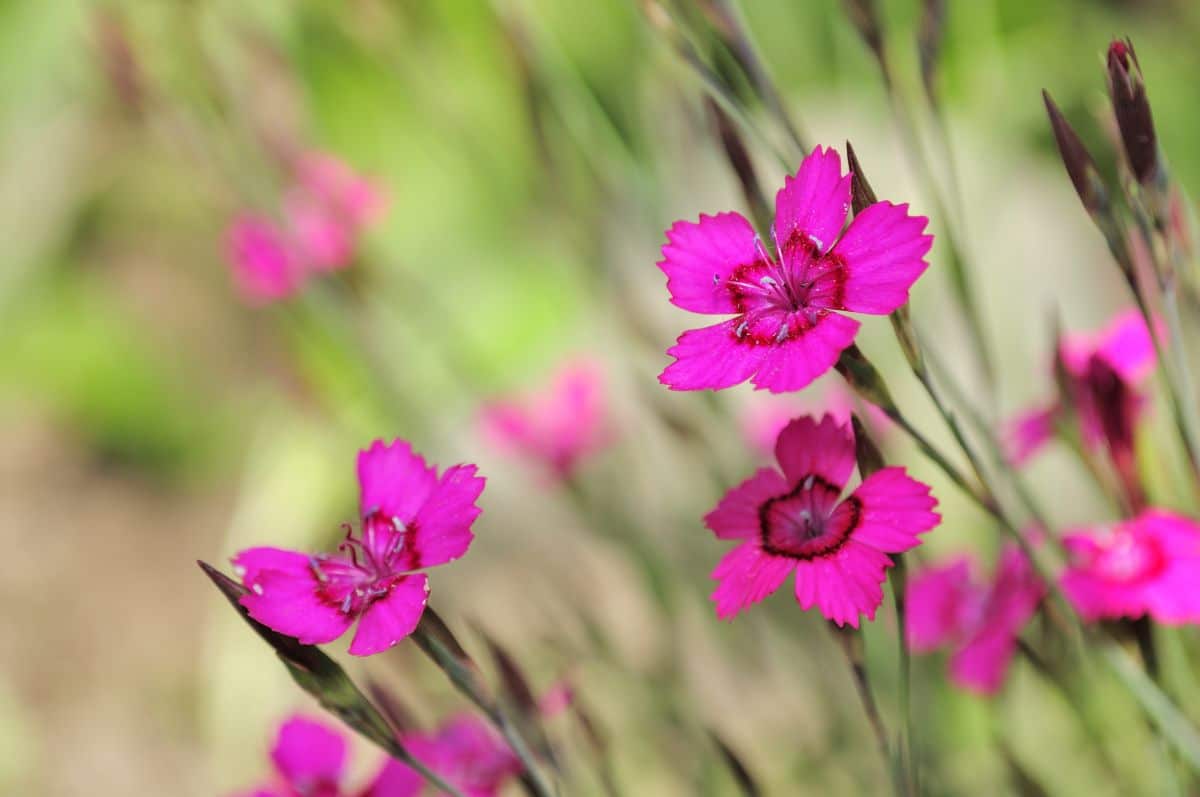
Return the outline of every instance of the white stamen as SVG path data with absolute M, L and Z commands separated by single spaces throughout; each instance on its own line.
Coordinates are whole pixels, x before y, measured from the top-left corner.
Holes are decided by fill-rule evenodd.
M 815 478 L 815 474 L 809 474 L 805 479 L 803 483 L 803 489 L 807 490 L 811 489 L 814 483 Z

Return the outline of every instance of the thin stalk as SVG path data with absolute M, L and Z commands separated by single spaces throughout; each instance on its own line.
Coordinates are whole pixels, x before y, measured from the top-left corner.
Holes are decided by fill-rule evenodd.
M 530 747 L 519 730 L 494 698 L 486 692 L 473 665 L 465 664 L 461 653 L 449 649 L 446 643 L 418 627 L 411 638 L 431 661 L 445 673 L 455 688 L 479 709 L 505 740 L 523 766 L 522 781 L 534 797 L 557 797 L 557 792 L 547 779 Z
M 898 635 L 899 707 L 903 723 L 898 753 L 903 763 L 903 769 L 908 775 L 906 786 L 911 794 L 920 794 L 919 759 L 915 739 L 915 729 L 911 707 L 911 658 L 907 643 L 906 568 L 903 555 L 897 555 L 891 578 Z
M 904 779 L 893 764 L 893 758 L 888 733 L 878 708 L 866 669 L 864 645 L 861 631 L 857 629 L 837 627 L 830 624 L 830 629 L 844 655 L 853 677 L 858 695 L 866 717 L 874 735 L 884 765 L 889 774 L 894 792 L 899 797 L 906 797 L 907 793 Z

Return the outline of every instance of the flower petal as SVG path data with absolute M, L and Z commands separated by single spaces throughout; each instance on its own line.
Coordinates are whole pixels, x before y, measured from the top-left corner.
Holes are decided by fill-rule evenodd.
M 788 339 L 779 344 L 755 347 L 766 351 L 752 381 L 757 389 L 765 389 L 775 393 L 799 391 L 833 367 L 843 350 L 853 342 L 860 326 L 859 321 L 831 312 L 820 312 L 813 326 L 796 329 Z
M 668 243 L 662 248 L 663 258 L 657 265 L 667 275 L 672 304 L 695 313 L 725 314 L 738 312 L 726 280 L 740 267 L 761 261 L 756 241 L 757 235 L 750 223 L 738 213 L 728 212 L 711 216 L 702 214 L 697 223 L 678 221 L 666 233 Z
M 723 389 L 744 382 L 759 368 L 767 354 L 767 348 L 748 339 L 740 340 L 735 332 L 740 323 L 737 318 L 714 325 L 684 332 L 667 354 L 677 359 L 659 375 L 659 381 L 673 390 Z
M 984 626 L 980 632 L 952 655 L 948 665 L 951 679 L 961 687 L 983 695 L 991 695 L 1000 689 L 1017 645 L 1017 636 L 1007 630 Z
M 405 542 L 413 557 L 415 568 L 431 567 L 451 561 L 465 554 L 473 539 L 471 525 L 482 511 L 475 504 L 485 486 L 485 479 L 476 475 L 477 469 L 475 465 L 457 465 L 446 470 L 415 517 Z
M 711 578 L 720 582 L 710 597 L 715 603 L 717 616 L 721 619 L 730 619 L 749 605 L 759 602 L 776 590 L 796 567 L 796 560 L 770 555 L 760 549 L 758 540 L 749 540 L 730 551 L 725 555 L 711 574 Z
M 364 610 L 348 652 L 352 655 L 366 656 L 381 652 L 393 646 L 413 632 L 421 619 L 427 602 L 429 590 L 427 577 L 423 573 L 404 577 L 392 586 L 387 595 L 373 602 Z
M 324 723 L 301 715 L 294 715 L 282 724 L 271 752 L 271 756 L 277 770 L 292 788 L 299 793 L 315 793 L 320 786 L 331 787 L 339 784 L 344 773 L 348 745 L 342 735 Z
M 251 591 L 240 598 L 240 603 L 254 619 L 278 632 L 295 638 L 303 644 L 322 644 L 338 638 L 349 628 L 353 618 L 321 598 L 319 591 L 321 585 L 313 571 L 310 558 L 306 554 L 270 548 L 253 548 L 240 553 L 232 559 L 236 571 L 242 573 L 242 581 Z
M 841 546 L 835 554 L 798 563 L 795 592 L 798 603 L 805 609 L 816 606 L 825 617 L 840 626 L 847 625 L 858 629 L 861 615 L 871 621 L 883 599 L 882 584 L 892 562 L 888 556 L 851 539 Z
M 817 147 L 803 161 L 795 177 L 786 178 L 784 186 L 777 194 L 774 227 L 776 242 L 787 258 L 791 249 L 798 245 L 807 248 L 810 241 L 821 253 L 827 252 L 841 232 L 849 209 L 851 185 L 850 174 L 842 175 L 840 157 L 836 150 Z
M 378 511 L 390 518 L 396 518 L 407 525 L 411 522 L 437 483 L 436 468 L 427 465 L 424 459 L 414 452 L 408 441 L 398 439 L 389 444 L 377 439 L 368 449 L 359 452 L 357 463 L 358 478 L 360 486 L 360 507 L 363 518 Z
M 1135 383 L 1146 377 L 1156 366 L 1156 352 L 1149 328 L 1140 312 L 1132 309 L 1118 314 L 1098 336 L 1096 351 L 1126 382 Z
M 929 652 L 959 636 L 966 630 L 962 626 L 966 615 L 961 608 L 980 599 L 978 587 L 971 583 L 969 558 L 962 556 L 944 565 L 922 569 L 909 578 L 905 597 L 908 647 L 916 653 Z
M 303 270 L 292 245 L 287 236 L 271 219 L 253 214 L 241 214 L 234 219 L 226 233 L 226 248 L 236 285 L 243 298 L 252 304 L 259 305 L 286 298 L 297 291 L 304 278 Z
M 909 477 L 902 467 L 888 467 L 876 472 L 861 483 L 851 496 L 859 503 L 857 525 L 851 533 L 851 539 L 886 553 L 901 553 L 918 545 L 920 541 L 917 536 L 935 527 L 942 518 L 934 510 L 938 502 L 930 493 L 930 487 Z M 852 501 L 847 499 L 834 512 L 848 511 Z
M 759 511 L 763 503 L 770 498 L 785 494 L 789 489 L 787 482 L 774 468 L 761 468 L 741 484 L 727 492 L 716 507 L 704 517 L 705 524 L 719 539 L 742 539 L 757 535 L 761 533 Z
M 393 759 L 388 759 L 364 792 L 360 797 L 415 797 L 419 795 L 424 786 L 424 779 L 416 771 L 404 764 Z
M 1006 455 L 1010 463 L 1015 466 L 1022 465 L 1038 452 L 1053 437 L 1059 410 L 1058 405 L 1051 405 L 1047 407 L 1030 409 L 1009 420 L 1004 426 L 1001 436 Z
M 862 313 L 885 314 L 892 312 L 908 301 L 909 289 L 928 267 L 924 257 L 932 246 L 933 236 L 922 234 L 929 220 L 925 217 L 908 215 L 908 204 L 895 205 L 889 202 L 877 202 L 857 215 L 833 250 L 833 254 L 844 263 L 846 277 L 843 288 L 841 309 Z
M 848 425 L 840 424 L 830 415 L 824 415 L 819 422 L 810 416 L 793 419 L 780 433 L 775 446 L 775 456 L 790 486 L 794 486 L 810 475 L 815 475 L 829 483 L 839 491 L 846 484 L 855 465 L 855 441 Z

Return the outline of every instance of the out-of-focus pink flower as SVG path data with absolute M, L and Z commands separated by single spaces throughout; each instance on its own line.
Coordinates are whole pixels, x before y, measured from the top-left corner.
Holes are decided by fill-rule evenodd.
M 907 636 L 910 649 L 921 654 L 946 645 L 952 648 L 949 669 L 951 680 L 964 688 L 986 695 L 994 694 L 1000 687 L 1016 647 L 1020 631 L 1032 616 L 1045 593 L 1045 587 L 1037 577 L 1024 554 L 1014 545 L 1002 551 L 994 581 L 987 583 L 973 579 L 970 559 L 961 557 L 945 564 L 920 571 L 910 580 L 907 591 Z
M 1062 588 L 1081 616 L 1088 620 L 1149 617 L 1158 622 L 1171 625 L 1200 623 L 1200 526 L 1192 519 L 1159 509 L 1150 509 L 1133 518 L 1106 528 L 1084 530 L 1065 535 L 1063 540 L 1072 560 L 1060 579 Z
M 660 268 L 667 275 L 672 304 L 699 314 L 735 316 L 715 325 L 686 331 L 667 353 L 675 358 L 658 379 L 673 390 L 723 389 L 751 379 L 756 388 L 778 393 L 800 390 L 834 365 L 840 353 L 854 341 L 860 323 L 836 311 L 888 315 L 907 301 L 910 287 L 929 265 L 923 259 L 934 239 L 924 234 L 927 218 L 908 215 L 908 206 L 879 201 L 858 214 L 843 232 L 850 205 L 851 175 L 842 173 L 839 154 L 834 150 L 818 148 L 805 158 L 796 176 L 788 178 L 776 198 L 773 252 L 768 251 L 744 216 L 734 212 L 700 216 L 698 223 L 679 221 L 668 230 Z
M 481 424 L 484 433 L 498 448 L 543 464 L 556 478 L 568 479 L 583 459 L 604 446 L 610 440 L 603 380 L 599 367 L 590 361 L 571 362 L 559 372 L 549 386 L 540 392 L 513 400 L 499 400 L 488 403 L 481 409 Z
M 1019 466 L 1036 454 L 1053 435 L 1054 428 L 1066 411 L 1066 401 L 1079 420 L 1082 441 L 1092 450 L 1106 448 L 1127 492 L 1136 499 L 1141 493 L 1134 460 L 1136 423 L 1148 404 L 1140 386 L 1156 365 L 1155 350 L 1149 329 L 1138 311 L 1125 311 L 1117 316 L 1099 333 L 1066 335 L 1058 345 L 1057 358 L 1062 367 L 1067 395 L 1061 396 L 1052 404 L 1025 411 L 1008 423 L 1003 435 L 1010 460 Z
M 554 717 L 563 713 L 575 703 L 575 689 L 571 679 L 564 677 L 552 684 L 541 697 L 538 702 L 538 710 L 541 715 L 548 718 Z
M 226 231 L 227 256 L 232 267 L 235 284 L 245 300 L 253 304 L 264 304 L 286 298 L 297 290 L 304 277 L 303 268 L 288 237 L 272 220 L 253 214 L 238 214 Z
M 356 793 L 345 784 L 347 744 L 342 734 L 320 721 L 297 713 L 281 724 L 271 754 L 275 774 L 271 782 L 250 791 L 237 793 L 234 797 L 348 797 Z M 424 781 L 414 770 L 389 763 L 384 765 L 370 785 L 358 794 L 362 797 L 414 797 L 423 789 Z
M 341 734 L 318 720 L 296 714 L 281 724 L 271 754 L 275 775 L 271 782 L 252 791 L 240 793 L 239 797 L 340 797 L 343 793 L 342 789 L 347 755 L 347 745 Z
M 482 721 L 472 715 L 460 715 L 449 721 L 434 734 L 414 733 L 407 734 L 401 739 L 404 745 L 414 757 L 469 797 L 494 797 L 507 781 L 521 773 L 523 766 L 505 742 Z M 391 760 L 380 775 L 397 781 L 413 772 L 406 765 Z M 377 797 L 369 792 L 367 797 Z
M 353 261 L 366 228 L 381 217 L 386 207 L 384 195 L 374 182 L 357 174 L 342 161 L 329 154 L 312 152 L 300 157 L 295 165 L 291 183 L 284 193 L 281 210 L 282 223 L 277 223 L 261 215 L 244 212 L 236 216 L 227 233 L 227 248 L 235 279 L 242 294 L 251 303 L 262 304 L 287 298 L 297 292 L 311 274 L 343 269 Z
M 920 543 L 917 535 L 932 529 L 940 521 L 929 487 L 912 479 L 899 467 L 884 468 L 865 479 L 846 499 L 839 499 L 855 466 L 855 442 L 851 431 L 827 415 L 818 422 L 809 417 L 794 419 L 778 436 L 775 452 L 780 469 L 763 468 L 727 494 L 704 520 L 718 538 L 741 543 L 723 558 L 711 575 L 719 584 L 712 595 L 718 616 L 726 619 L 771 594 L 794 572 L 796 599 L 803 609 L 816 606 L 824 616 L 840 625 L 858 627 L 861 614 L 871 620 L 883 597 L 881 586 L 893 562 L 887 554 L 904 552 Z
M 814 415 L 829 414 L 840 424 L 848 424 L 852 413 L 861 409 L 850 389 L 839 383 L 828 388 L 820 400 L 814 401 L 778 399 L 757 400 L 747 406 L 741 414 L 741 427 L 744 438 L 754 451 L 765 457 L 772 456 L 779 433 L 795 417 L 806 414 Z M 862 402 L 861 407 L 864 412 L 867 424 L 873 435 L 884 436 L 892 430 L 892 422 L 883 411 L 873 404 Z
M 467 551 L 473 538 L 471 526 L 480 512 L 475 503 L 485 486 L 474 465 L 455 465 L 440 476 L 403 440 L 386 445 L 380 440 L 358 455 L 361 533 L 358 537 L 349 529 L 336 554 L 313 555 L 267 547 L 247 549 L 233 558 L 235 570 L 250 590 L 240 601 L 254 619 L 305 644 L 322 644 L 340 637 L 357 619 L 358 627 L 348 651 L 353 655 L 370 655 L 388 649 L 413 632 L 423 614 L 429 590 L 427 576 L 420 571 L 455 560 Z
M 344 163 L 328 154 L 313 152 L 302 157 L 297 164 L 294 184 L 287 192 L 284 199 L 284 216 L 297 248 L 310 269 L 318 272 L 336 270 L 349 265 L 355 255 L 361 234 L 366 227 L 381 216 L 386 204 L 381 191 L 368 179 L 356 174 Z

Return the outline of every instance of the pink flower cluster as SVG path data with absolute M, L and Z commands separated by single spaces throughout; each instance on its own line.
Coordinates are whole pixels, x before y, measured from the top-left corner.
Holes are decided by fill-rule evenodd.
M 485 486 L 474 465 L 456 465 L 439 474 L 403 440 L 388 444 L 378 441 L 358 455 L 361 530 L 356 534 L 350 528 L 336 553 L 314 555 L 268 547 L 250 548 L 234 556 L 235 571 L 250 590 L 240 601 L 254 619 L 305 644 L 323 644 L 342 636 L 357 620 L 358 626 L 348 652 L 363 656 L 381 652 L 411 634 L 421 619 L 429 591 L 426 569 L 445 564 L 465 554 L 474 538 L 470 527 L 481 512 L 475 503 Z
M 370 180 L 356 174 L 345 164 L 331 155 L 313 152 L 300 157 L 295 166 L 291 184 L 284 193 L 278 218 L 256 212 L 241 212 L 233 219 L 226 233 L 226 246 L 235 282 L 242 296 L 250 303 L 263 304 L 287 298 L 298 291 L 306 279 L 313 275 L 338 270 L 349 265 L 355 256 L 363 230 L 382 215 L 385 204 L 382 193 Z
M 407 765 L 391 759 L 387 760 L 365 787 L 355 789 L 346 784 L 348 743 L 341 734 L 320 721 L 301 715 L 293 715 L 281 725 L 271 752 L 274 774 L 268 782 L 250 791 L 238 793 L 237 797 L 414 797 L 426 790 L 424 779 Z M 452 719 L 434 733 L 405 733 L 399 741 L 420 762 L 469 797 L 494 797 L 504 784 L 522 771 L 520 762 L 503 741 L 480 720 L 467 714 Z

